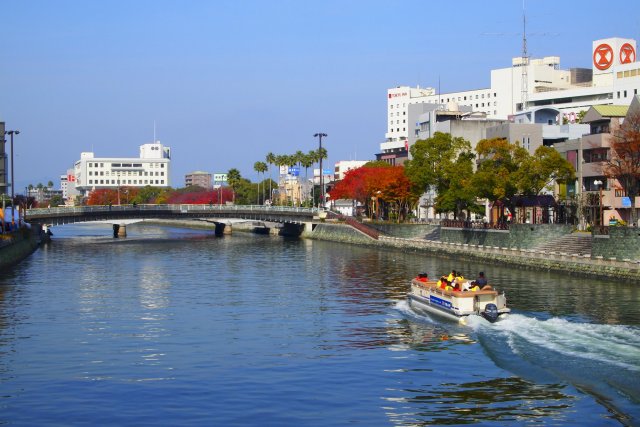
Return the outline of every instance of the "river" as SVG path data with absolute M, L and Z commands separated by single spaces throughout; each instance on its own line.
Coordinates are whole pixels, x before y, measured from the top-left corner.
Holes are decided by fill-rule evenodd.
M 129 226 L 127 239 L 112 239 L 109 226 L 80 224 L 53 228 L 53 240 L 13 270 L 0 275 L 0 425 L 343 426 L 408 426 L 467 424 L 489 426 L 552 425 L 614 426 L 640 424 L 640 293 L 638 284 L 572 277 L 556 273 L 527 271 L 438 257 L 318 241 L 241 233 L 217 238 L 209 232 L 145 225 Z M 494 325 L 475 317 L 467 327 L 410 311 L 405 301 L 409 280 L 422 270 L 435 277 L 454 268 L 473 278 L 482 269 L 494 285 L 505 291 L 513 313 Z

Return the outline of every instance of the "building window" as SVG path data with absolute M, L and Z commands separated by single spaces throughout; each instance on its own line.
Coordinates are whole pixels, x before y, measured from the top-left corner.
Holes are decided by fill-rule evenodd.
M 625 99 L 627 96 L 627 90 L 624 90 L 623 95 Z
M 617 98 L 620 98 L 620 91 L 618 91 L 617 94 Z

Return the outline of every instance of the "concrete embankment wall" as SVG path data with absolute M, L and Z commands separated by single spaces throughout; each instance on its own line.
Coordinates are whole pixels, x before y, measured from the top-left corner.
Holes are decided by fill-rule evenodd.
M 443 257 L 452 257 L 501 264 L 505 264 L 520 268 L 554 271 L 577 274 L 593 277 L 611 277 L 628 279 L 640 282 L 640 264 L 636 262 L 628 262 L 601 258 L 593 259 L 588 255 L 583 256 L 498 246 L 479 245 L 464 243 L 437 242 L 429 241 L 419 238 L 402 238 L 386 236 L 382 236 L 377 240 L 371 238 L 348 226 L 341 224 L 319 224 L 308 237 L 316 239 L 399 249 L 403 251 L 424 252 Z
M 605 259 L 614 258 L 621 260 L 636 260 L 640 259 L 640 229 L 635 227 L 631 228 L 625 227 L 609 227 L 609 235 L 597 235 L 593 236 L 591 253 L 593 258 L 601 257 Z
M 5 270 L 11 268 L 16 265 L 36 250 L 38 245 L 38 241 L 34 233 L 24 236 L 20 236 L 10 242 L 3 242 L 2 246 L 0 246 L 0 270 Z

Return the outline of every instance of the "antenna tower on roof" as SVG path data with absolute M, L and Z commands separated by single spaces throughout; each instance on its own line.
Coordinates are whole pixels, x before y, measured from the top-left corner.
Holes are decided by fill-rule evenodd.
M 521 95 L 522 111 L 526 110 L 528 102 L 528 74 L 529 58 L 527 49 L 526 28 L 525 0 L 523 0 L 523 23 L 522 46 L 522 54 L 521 69 L 522 67 Z

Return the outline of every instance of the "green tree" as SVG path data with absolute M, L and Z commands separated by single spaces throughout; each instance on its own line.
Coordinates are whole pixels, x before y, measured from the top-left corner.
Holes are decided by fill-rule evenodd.
M 455 220 L 461 218 L 461 214 L 466 210 L 468 219 L 471 212 L 482 213 L 484 209 L 477 202 L 477 198 L 475 190 L 473 186 L 473 162 L 475 155 L 469 151 L 462 151 L 457 157 L 454 162 L 453 167 L 443 170 L 443 180 L 444 184 L 441 192 L 438 192 L 435 203 L 436 212 L 453 212 Z
M 414 185 L 413 190 L 415 196 L 419 196 L 430 187 L 437 193 L 436 208 L 437 212 L 454 212 L 455 218 L 465 209 L 475 208 L 471 177 L 473 173 L 473 160 L 474 156 L 471 152 L 471 144 L 463 138 L 453 137 L 449 133 L 436 132 L 431 138 L 424 140 L 419 140 L 410 148 L 412 159 L 405 163 L 405 173 Z
M 479 165 L 473 177 L 473 185 L 478 196 L 487 199 L 492 202 L 502 201 L 512 213 L 516 212 L 513 197 L 519 193 L 516 173 L 523 162 L 528 156 L 527 150 L 516 144 L 512 144 L 502 138 L 480 140 L 475 148 L 479 159 Z
M 157 203 L 157 199 L 160 195 L 163 190 L 157 187 L 153 187 L 148 185 L 141 188 L 136 195 L 133 200 L 136 204 L 144 204 Z
M 61 195 L 57 194 L 55 195 L 53 195 L 49 201 L 49 203 L 50 205 L 55 207 L 58 206 L 62 206 L 64 205 L 64 201 Z
M 374 161 L 370 161 L 364 164 L 363 167 L 392 167 L 390 164 L 382 160 L 376 160 Z
M 515 171 L 514 176 L 519 193 L 526 195 L 540 195 L 544 190 L 551 191 L 555 183 L 566 183 L 575 180 L 575 172 L 573 166 L 556 150 L 550 147 L 544 146 L 539 146 L 532 156 L 524 156 L 518 169 Z
M 240 177 L 234 184 L 234 191 L 235 203 L 239 205 L 249 205 L 255 202 L 258 193 L 257 190 L 257 186 L 249 180 L 245 178 Z
M 235 205 L 236 194 L 236 190 L 242 178 L 239 170 L 235 168 L 233 168 L 228 171 L 227 176 L 227 181 L 232 190 L 232 200 Z

